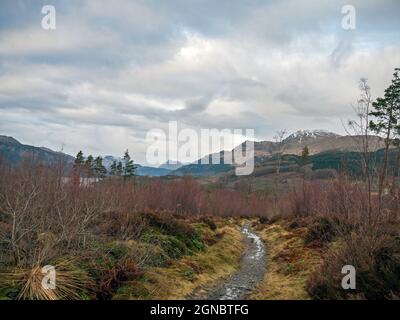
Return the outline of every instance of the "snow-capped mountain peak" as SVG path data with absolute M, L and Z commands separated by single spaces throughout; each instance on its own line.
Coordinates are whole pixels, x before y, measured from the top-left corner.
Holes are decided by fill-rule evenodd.
M 319 129 L 317 130 L 299 130 L 293 133 L 287 137 L 284 141 L 285 142 L 290 142 L 297 141 L 300 143 L 304 140 L 318 139 L 323 138 L 333 138 L 341 136 L 335 133 L 324 130 Z

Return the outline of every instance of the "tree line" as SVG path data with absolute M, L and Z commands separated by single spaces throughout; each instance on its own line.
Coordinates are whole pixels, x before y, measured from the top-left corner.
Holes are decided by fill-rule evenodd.
M 95 159 L 91 154 L 85 158 L 84 154 L 81 149 L 77 154 L 74 163 L 74 171 L 79 173 L 79 175 L 84 175 L 87 177 L 91 178 L 93 177 L 101 179 L 105 178 L 107 176 L 119 176 L 125 179 L 130 178 L 135 176 L 137 167 L 134 162 L 130 155 L 128 150 L 126 150 L 123 157 L 121 161 L 114 160 L 110 167 L 110 170 L 107 170 L 103 163 L 104 158 L 98 155 Z

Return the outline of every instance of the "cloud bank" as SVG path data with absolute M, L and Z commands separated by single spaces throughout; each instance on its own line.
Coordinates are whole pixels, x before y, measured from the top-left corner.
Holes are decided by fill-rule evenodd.
M 198 130 L 202 128 L 254 128 L 257 139 L 270 139 L 276 130 L 284 128 L 289 130 L 322 128 L 342 133 L 341 121 L 352 117 L 351 103 L 357 100 L 359 78 L 368 77 L 374 96 L 379 96 L 390 81 L 393 68 L 400 65 L 400 21 L 396 15 L 400 12 L 400 3 L 396 0 L 365 0 L 351 1 L 356 10 L 357 24 L 355 30 L 344 30 L 341 26 L 343 1 L 284 0 L 280 1 L 198 0 L 144 1 L 65 1 L 53 1 L 57 14 L 57 29 L 49 32 L 41 28 L 43 1 L 2 0 L 0 4 L 0 134 L 11 135 L 25 143 L 50 147 L 74 154 L 82 148 L 86 153 L 119 155 L 128 147 L 136 161 L 145 163 L 146 133 L 153 128 L 167 129 L 169 121 L 178 121 L 181 127 Z

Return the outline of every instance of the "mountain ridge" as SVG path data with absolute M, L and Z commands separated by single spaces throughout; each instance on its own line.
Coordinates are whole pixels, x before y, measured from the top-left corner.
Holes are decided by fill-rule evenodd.
M 255 163 L 261 163 L 272 156 L 280 153 L 290 155 L 300 155 L 305 146 L 309 149 L 309 154 L 313 155 L 329 151 L 346 152 L 360 152 L 361 136 L 353 135 L 341 135 L 320 129 L 318 130 L 299 130 L 287 136 L 281 142 L 267 141 L 254 141 L 254 147 Z M 245 150 L 245 142 L 230 150 L 223 150 L 215 154 L 220 160 L 221 167 L 217 164 L 211 164 L 212 154 L 207 155 L 190 164 L 183 165 L 182 163 L 169 160 L 164 164 L 158 167 L 153 167 L 137 164 L 138 170 L 138 175 L 155 176 L 178 175 L 192 174 L 197 175 L 218 175 L 219 173 L 228 171 L 230 164 L 225 164 L 223 160 L 225 153 L 232 158 L 232 151 Z M 32 157 L 39 162 L 48 163 L 55 163 L 61 160 L 65 161 L 68 166 L 72 166 L 75 158 L 67 154 L 61 152 L 57 152 L 45 147 L 37 147 L 23 144 L 11 136 L 0 135 L 0 156 L 10 163 L 17 164 L 21 162 L 24 157 Z M 378 136 L 370 135 L 370 141 L 371 151 L 376 151 L 383 148 L 384 144 L 382 139 Z M 121 161 L 121 158 L 110 156 L 104 156 L 104 164 L 108 170 L 114 160 Z M 207 157 L 210 159 L 208 167 L 201 164 L 201 160 Z
M 3 135 L 0 135 L 0 155 L 4 160 L 13 165 L 17 165 L 24 159 L 29 159 L 42 164 L 56 164 L 62 162 L 65 167 L 71 167 L 74 161 L 74 157 L 62 152 L 54 151 L 48 148 L 44 147 L 37 147 L 20 143 L 19 141 L 12 137 Z
M 50 165 L 59 163 L 61 161 L 65 162 L 65 167 L 68 169 L 72 168 L 75 158 L 72 156 L 62 152 L 54 151 L 46 147 L 39 147 L 28 145 L 21 143 L 13 137 L 4 135 L 0 135 L 0 157 L 4 159 L 8 163 L 14 165 L 18 165 L 24 158 L 31 159 L 38 163 Z M 164 176 L 170 174 L 173 170 L 165 168 L 160 168 L 145 166 L 135 163 L 137 167 L 137 174 L 144 176 Z M 123 159 L 119 157 L 115 157 L 110 155 L 103 156 L 103 164 L 108 171 L 114 161 L 122 161 Z
M 255 164 L 264 162 L 271 157 L 280 153 L 286 155 L 294 155 L 299 156 L 306 146 L 309 151 L 309 155 L 314 155 L 326 152 L 361 152 L 360 146 L 363 137 L 358 135 L 341 135 L 325 130 L 319 129 L 317 130 L 299 130 L 285 137 L 281 142 L 275 141 L 254 141 L 254 148 Z M 190 167 L 184 166 L 171 173 L 181 175 L 184 173 L 189 175 L 191 171 L 203 176 L 203 171 L 195 166 L 201 166 L 200 162 L 208 157 L 210 165 L 212 156 L 219 154 L 220 163 L 224 165 L 224 155 L 227 154 L 232 160 L 234 152 L 246 149 L 245 142 L 235 147 L 233 150 L 224 150 L 214 154 L 209 154 L 190 164 Z M 384 141 L 379 137 L 374 135 L 370 135 L 370 151 L 374 152 L 384 147 Z M 210 167 L 203 169 L 209 171 Z M 232 169 L 235 165 L 235 164 L 232 165 Z

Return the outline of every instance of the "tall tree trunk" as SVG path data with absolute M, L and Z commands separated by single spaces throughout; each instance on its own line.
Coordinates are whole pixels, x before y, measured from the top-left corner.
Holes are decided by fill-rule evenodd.
M 379 204 L 379 213 L 381 212 L 382 202 L 382 197 L 385 179 L 386 179 L 388 160 L 388 155 L 390 143 L 390 137 L 391 131 L 390 126 L 389 124 L 386 136 L 384 154 L 383 164 L 382 166 L 380 175 L 379 180 L 379 191 L 378 189 L 379 196 L 379 200 L 378 198 Z

